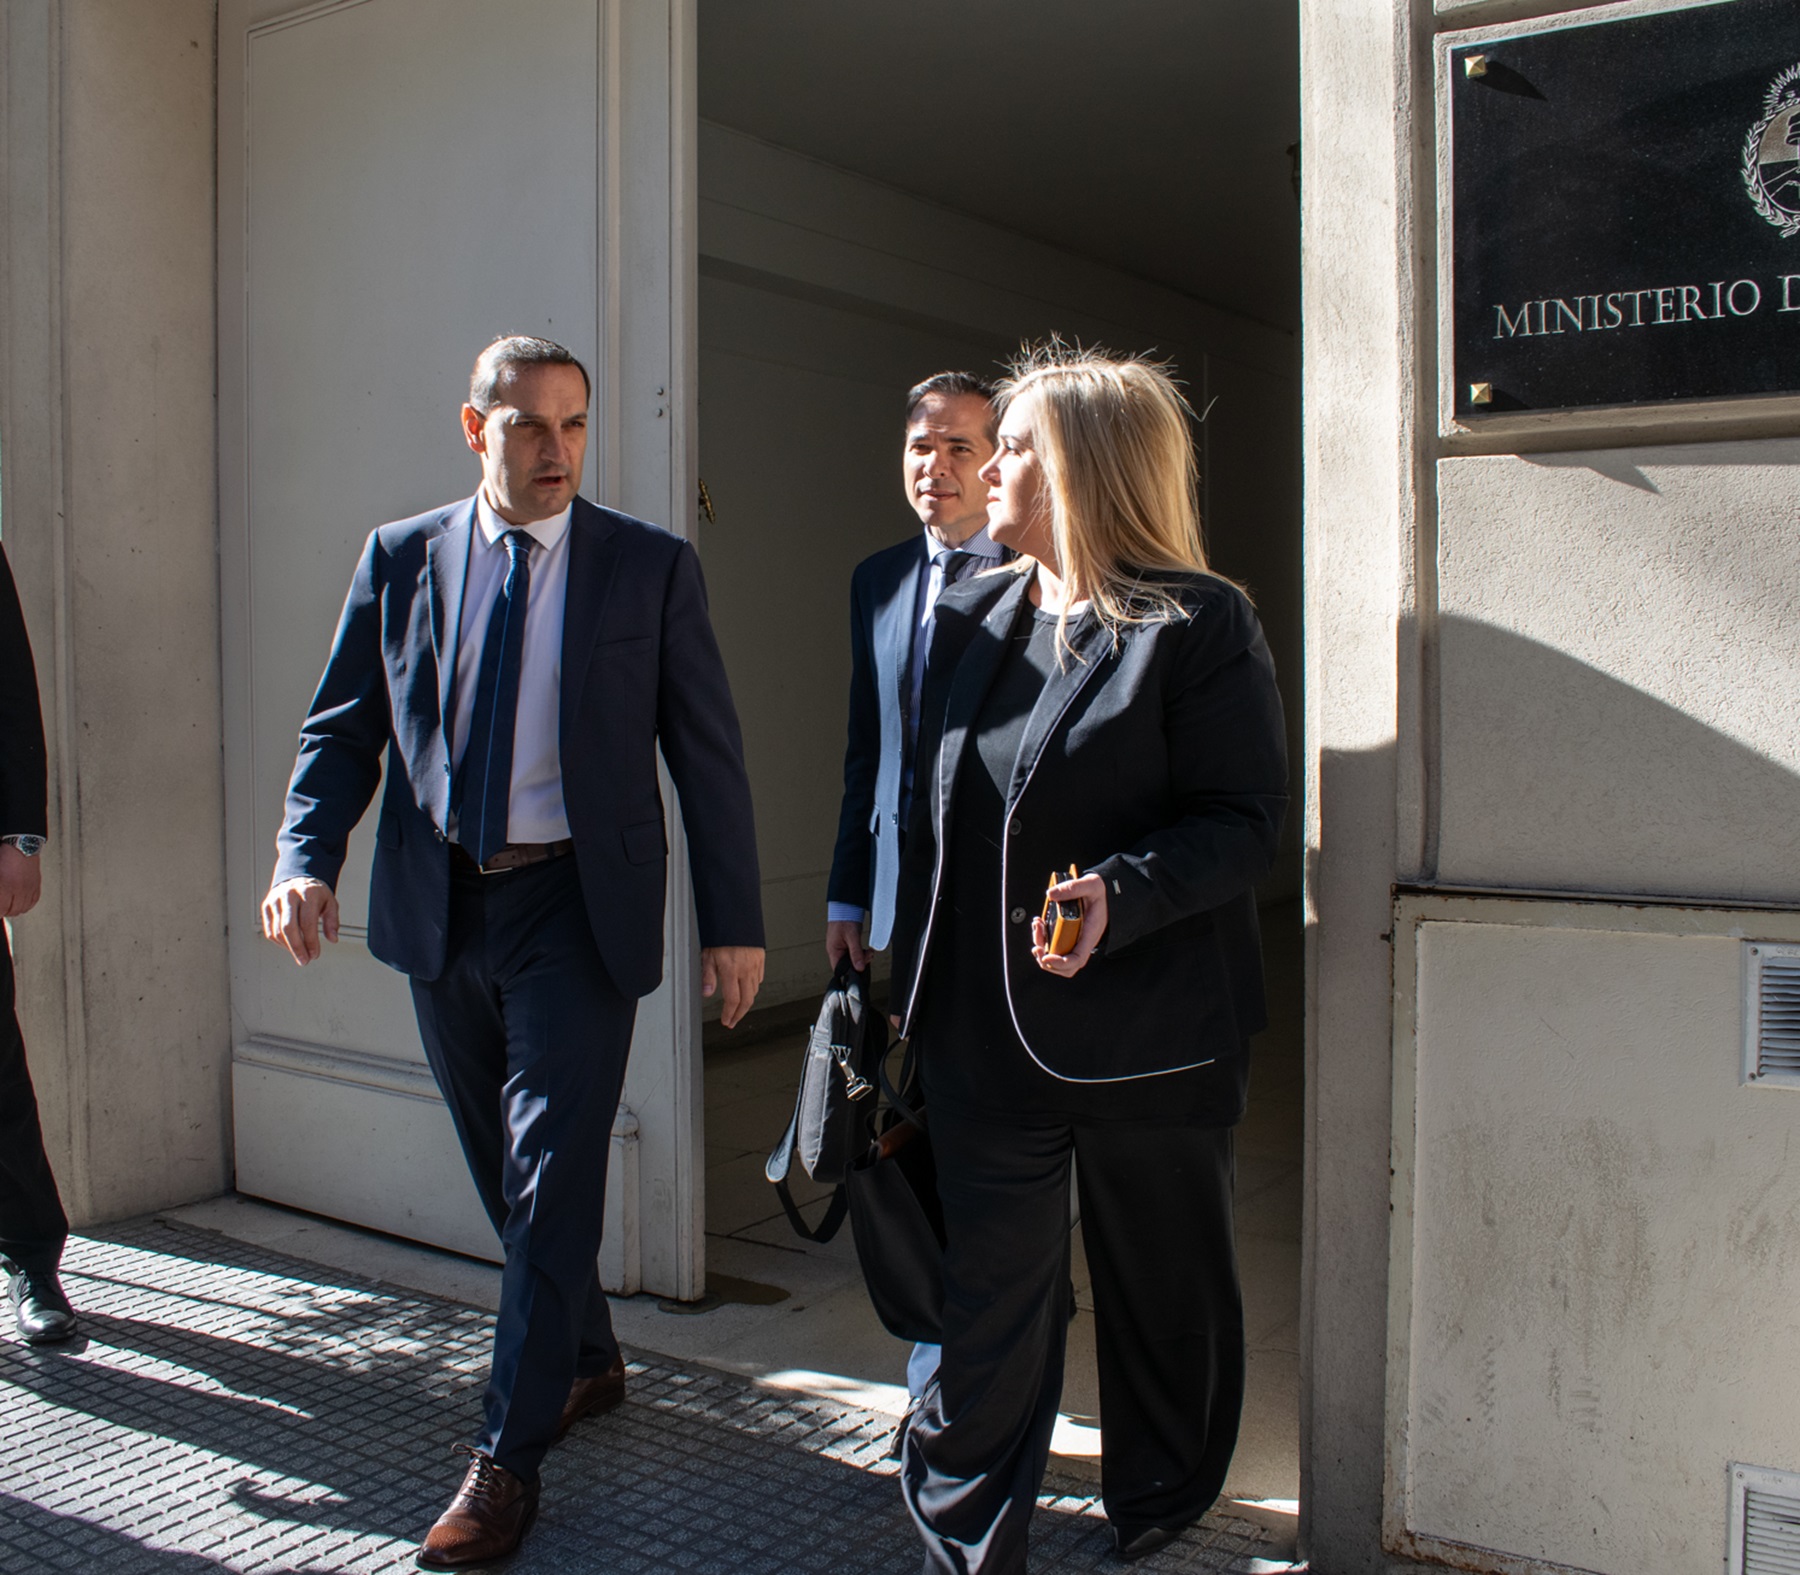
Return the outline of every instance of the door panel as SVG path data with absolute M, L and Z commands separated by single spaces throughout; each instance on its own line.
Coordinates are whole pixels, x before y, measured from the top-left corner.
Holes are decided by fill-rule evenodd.
M 537 332 L 569 345 L 595 373 L 597 410 L 582 491 L 684 530 L 668 480 L 687 415 L 674 391 L 681 255 L 670 239 L 673 85 L 685 79 L 683 13 L 661 0 L 544 0 L 500 13 L 484 0 L 370 0 L 299 8 L 241 0 L 221 6 L 221 521 L 225 584 L 238 1188 L 481 1256 L 497 1252 L 423 1061 L 405 979 L 373 960 L 364 947 L 373 814 L 356 831 L 340 887 L 345 939 L 303 971 L 254 932 L 296 739 L 362 542 L 372 527 L 470 494 L 480 478 L 456 420 L 473 356 L 496 332 Z M 655 997 L 645 1004 L 626 1098 L 646 1139 L 643 1238 L 657 1289 L 690 1295 L 701 1271 L 692 1160 L 699 1114 L 688 1094 L 693 1011 Z M 684 888 L 670 906 L 676 963 L 685 963 L 690 923 Z M 628 256 L 618 237 L 628 214 L 649 236 Z M 636 1290 L 636 1266 L 610 1263 L 609 1281 Z

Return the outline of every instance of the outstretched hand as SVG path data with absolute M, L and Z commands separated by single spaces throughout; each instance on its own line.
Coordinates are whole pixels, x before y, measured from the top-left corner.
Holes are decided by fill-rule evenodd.
M 298 966 L 304 966 L 320 957 L 320 929 L 325 939 L 335 945 L 339 937 L 339 904 L 332 889 L 319 880 L 308 877 L 297 877 L 274 883 L 262 902 L 261 913 L 263 933 L 268 940 L 286 947 Z
M 1050 886 L 1046 892 L 1047 899 L 1061 902 L 1079 900 L 1083 906 L 1080 936 L 1074 949 L 1066 955 L 1056 957 L 1048 949 L 1049 934 L 1041 916 L 1032 920 L 1032 956 L 1043 971 L 1063 977 L 1071 977 L 1084 967 L 1104 935 L 1108 924 L 1108 911 L 1105 881 L 1099 874 L 1088 874 Z
M 721 1024 L 728 1029 L 734 1027 L 752 1007 L 764 975 L 765 951 L 760 947 L 725 946 L 701 949 L 701 983 L 703 996 L 709 998 L 717 991 L 722 993 Z

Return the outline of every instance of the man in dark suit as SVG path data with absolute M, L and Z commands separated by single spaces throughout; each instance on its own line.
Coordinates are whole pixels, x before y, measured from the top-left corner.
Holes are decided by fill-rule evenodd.
M 1012 556 L 987 537 L 986 484 L 978 477 L 995 444 L 994 384 L 967 372 L 951 371 L 932 376 L 908 390 L 902 472 L 907 497 L 924 527 L 921 533 L 866 558 L 853 573 L 851 597 L 852 672 L 843 800 L 828 888 L 827 955 L 833 968 L 847 951 L 858 970 L 868 967 L 868 951 L 886 948 L 893 925 L 902 831 L 908 820 L 923 674 L 938 596 L 946 586 Z M 937 1366 L 938 1347 L 920 1343 L 908 1360 L 908 1391 L 915 1405 Z
M 827 956 L 833 966 L 848 951 L 856 968 L 866 968 L 868 951 L 886 948 L 893 923 L 901 828 L 906 826 L 921 686 L 936 600 L 944 587 L 1011 556 L 986 535 L 986 485 L 977 474 L 994 449 L 993 383 L 969 373 L 952 370 L 927 379 L 908 391 L 902 473 L 907 495 L 924 531 L 865 559 L 853 573 L 851 591 L 852 673 L 842 807 L 828 886 Z
M 14 971 L 9 947 L 0 936 L 0 1259 L 4 1260 L 16 1328 L 27 1343 L 42 1344 L 66 1340 L 76 1332 L 76 1320 L 57 1277 L 68 1225 L 43 1145 L 38 1111 L 15 1007 Z M 47 838 L 47 759 L 32 652 L 8 561 L 0 548 L 0 919 L 18 919 L 36 906 L 41 886 L 40 854 Z
M 368 538 L 300 744 L 262 924 L 304 966 L 338 933 L 336 885 L 349 833 L 369 804 L 388 756 L 370 894 L 369 949 L 410 977 L 423 1045 L 505 1256 L 491 1376 L 465 1482 L 419 1550 L 423 1568 L 460 1568 L 500 1558 L 518 1545 L 537 1509 L 539 1462 L 572 1422 L 621 1402 L 625 1372 L 596 1272 L 607 1161 L 638 999 L 660 983 L 667 853 L 655 756 L 659 745 L 680 796 L 691 859 L 705 994 L 719 989 L 727 1028 L 749 1010 L 764 972 L 759 870 L 741 739 L 693 548 L 675 535 L 578 498 L 591 389 L 585 370 L 568 351 L 543 339 L 498 339 L 477 359 L 461 421 L 484 474 L 477 496 L 377 530 Z

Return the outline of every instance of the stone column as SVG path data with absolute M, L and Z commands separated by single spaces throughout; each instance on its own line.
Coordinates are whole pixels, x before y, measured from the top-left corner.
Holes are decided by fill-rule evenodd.
M 1391 885 L 1425 856 L 1418 797 L 1417 737 L 1399 718 L 1417 700 L 1419 629 L 1413 609 L 1417 560 L 1420 316 L 1415 195 L 1431 132 L 1429 84 L 1417 74 L 1429 56 L 1429 14 L 1422 29 L 1408 0 L 1301 0 L 1304 489 L 1306 616 L 1307 1165 L 1302 1305 L 1301 1542 L 1314 1567 L 1338 1575 L 1385 1570 L 1381 1544 L 1387 1320 L 1389 1161 L 1392 1116 Z
M 214 1194 L 229 1185 L 229 1001 L 225 960 L 216 485 L 214 246 L 215 7 L 210 0 L 3 0 L 0 20 L 0 525 L 33 639 L 51 759 L 51 831 L 42 904 L 14 927 L 23 1023 L 50 1152 L 72 1220 L 91 1223 Z

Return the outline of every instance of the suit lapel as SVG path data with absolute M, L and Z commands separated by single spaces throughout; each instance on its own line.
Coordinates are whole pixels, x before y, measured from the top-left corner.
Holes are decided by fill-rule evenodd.
M 877 610 L 874 619 L 873 636 L 876 650 L 887 654 L 889 669 L 885 677 L 892 688 L 888 698 L 901 718 L 906 716 L 909 703 L 913 640 L 917 637 L 916 616 L 920 575 L 928 572 L 928 560 L 920 539 L 911 560 L 911 570 L 901 576 Z
M 456 661 L 469 550 L 476 514 L 476 500 L 472 497 L 451 510 L 446 528 L 428 541 L 426 550 L 430 591 L 431 638 L 438 672 L 440 708 L 439 719 L 448 759 L 455 708 Z
M 1016 575 L 1000 592 L 955 668 L 946 707 L 945 723 L 938 763 L 938 819 L 941 826 L 955 783 L 970 728 L 996 676 L 1022 605 L 1028 605 L 1027 593 L 1029 578 Z
M 1070 628 L 1071 652 L 1064 657 L 1065 665 L 1051 671 L 1028 719 L 1008 787 L 1007 800 L 1009 807 L 1017 802 L 1055 728 L 1080 692 L 1114 657 L 1108 649 L 1108 634 L 1097 618 L 1090 614 L 1083 617 Z
M 563 622 L 561 689 L 559 712 L 561 737 L 572 737 L 578 704 L 618 564 L 617 528 L 607 513 L 578 497 L 575 501 L 570 527 L 569 555 Z

